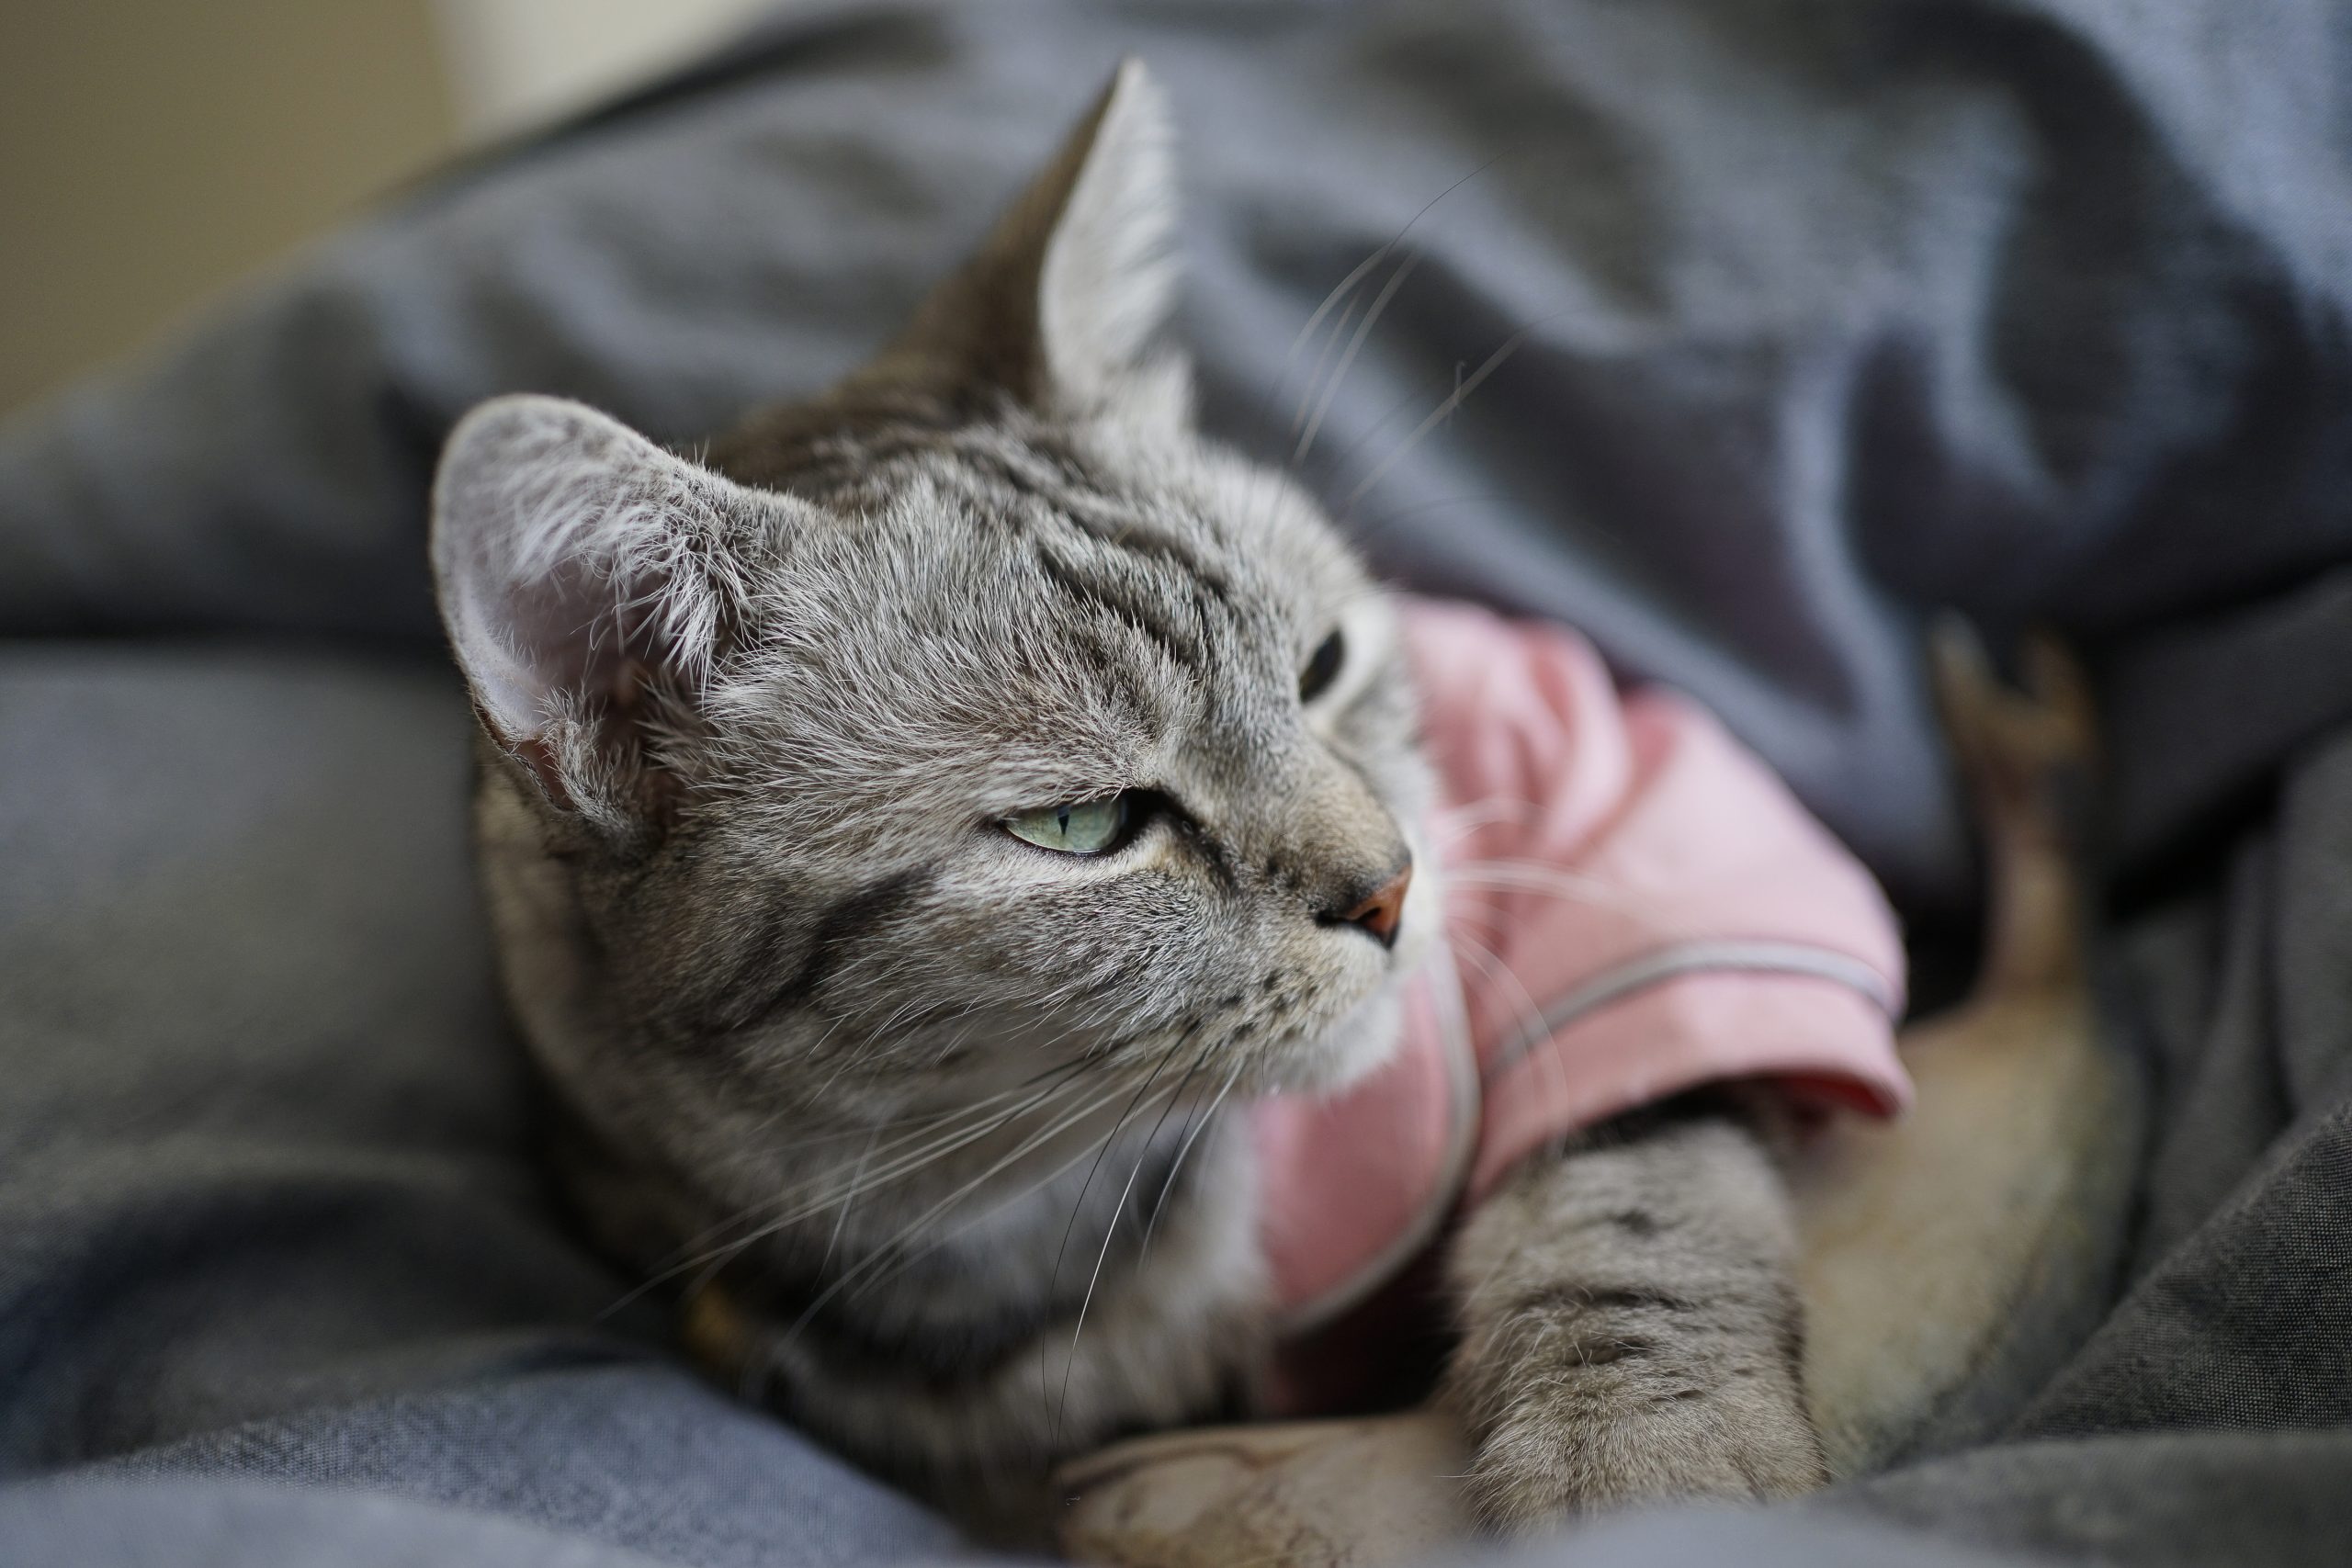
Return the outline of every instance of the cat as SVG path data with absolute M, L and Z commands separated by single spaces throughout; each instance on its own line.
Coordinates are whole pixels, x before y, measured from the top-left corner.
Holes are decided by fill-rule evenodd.
M 869 1465 L 941 1497 L 1009 1493 L 1110 1438 L 1251 1409 L 1275 1338 L 1250 1145 L 1233 1107 L 1359 1082 L 1397 1039 L 1402 989 L 1442 929 L 1445 874 L 1423 824 L 1433 784 L 1399 648 L 1399 612 L 1298 486 L 1196 433 L 1185 361 L 1157 346 L 1172 290 L 1170 130 L 1159 90 L 1132 62 L 980 246 L 871 363 L 812 399 L 757 413 L 686 459 L 575 402 L 518 394 L 477 408 L 451 434 L 434 486 L 431 555 L 445 624 L 480 716 L 479 859 L 509 1004 L 560 1104 L 559 1169 L 600 1243 L 684 1301 L 689 1341 L 751 1394 Z M 1571 1512 L 1675 1496 L 1781 1498 L 1826 1479 L 1801 1385 L 1804 1332 L 1772 1097 L 1733 1090 L 1686 1096 L 1555 1142 L 1515 1166 L 1446 1243 L 1457 1337 L 1442 1384 L 1471 1440 L 1470 1498 L 1488 1526 L 1522 1531 Z

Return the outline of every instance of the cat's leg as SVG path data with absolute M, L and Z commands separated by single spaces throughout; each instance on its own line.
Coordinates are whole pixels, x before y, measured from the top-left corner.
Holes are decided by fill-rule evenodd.
M 1449 1372 L 1448 1392 L 1475 1447 L 1468 1485 L 1473 1506 L 1491 1528 L 1529 1530 L 1566 1513 L 1674 1497 L 1779 1498 L 1816 1487 L 1826 1479 L 1820 1444 L 1806 1413 L 1802 1389 L 1803 1312 L 1793 1283 L 1795 1233 L 1783 1186 L 1760 1136 L 1726 1095 L 1690 1098 L 1598 1129 L 1559 1151 L 1529 1158 L 1468 1218 L 1449 1261 L 1464 1336 Z

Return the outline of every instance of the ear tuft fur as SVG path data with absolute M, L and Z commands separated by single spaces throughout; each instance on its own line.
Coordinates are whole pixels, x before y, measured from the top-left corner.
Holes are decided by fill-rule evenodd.
M 431 553 L 440 606 L 454 650 L 492 737 L 537 772 L 550 799 L 565 805 L 599 793 L 577 774 L 593 756 L 615 762 L 622 725 L 648 688 L 693 699 L 706 686 L 737 592 L 734 558 L 724 546 L 738 513 L 756 499 L 582 404 L 543 396 L 506 396 L 481 405 L 461 421 L 447 444 L 434 489 Z

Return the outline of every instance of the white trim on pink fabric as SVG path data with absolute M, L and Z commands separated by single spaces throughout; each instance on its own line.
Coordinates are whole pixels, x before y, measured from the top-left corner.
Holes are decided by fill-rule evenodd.
M 1843 952 L 1813 944 L 1780 942 L 1712 940 L 1685 942 L 1657 949 L 1618 964 L 1585 981 L 1562 998 L 1543 1008 L 1538 1019 L 1497 1053 L 1482 1075 L 1488 1082 L 1519 1064 L 1533 1051 L 1592 1014 L 1631 994 L 1686 975 L 1713 972 L 1784 974 L 1824 979 L 1856 990 L 1892 1020 L 1899 1017 L 1904 1004 L 1901 989 L 1873 966 Z

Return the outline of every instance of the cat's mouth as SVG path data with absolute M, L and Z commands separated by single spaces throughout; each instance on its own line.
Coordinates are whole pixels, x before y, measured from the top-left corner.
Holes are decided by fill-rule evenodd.
M 1361 933 L 1333 930 L 1323 940 L 1342 944 L 1344 977 L 1340 982 L 1351 995 L 1332 1016 L 1302 1019 L 1265 1041 L 1243 1073 L 1243 1083 L 1259 1095 L 1298 1092 L 1328 1095 L 1342 1091 L 1375 1072 L 1395 1055 L 1403 1032 L 1403 989 L 1442 942 L 1443 878 L 1430 853 L 1424 832 L 1409 829 L 1406 835 L 1416 867 L 1392 941 L 1381 950 Z

